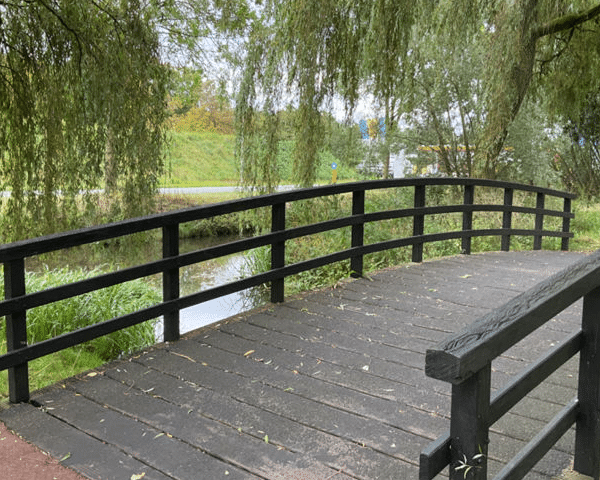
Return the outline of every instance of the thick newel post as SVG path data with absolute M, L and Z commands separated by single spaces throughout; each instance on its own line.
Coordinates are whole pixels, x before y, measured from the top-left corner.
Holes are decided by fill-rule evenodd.
M 414 208 L 425 207 L 425 185 L 416 185 L 414 195 Z M 424 214 L 415 214 L 413 218 L 413 236 L 419 236 L 424 234 Z M 419 242 L 414 244 L 412 248 L 412 262 L 418 263 L 422 262 L 423 256 L 423 242 Z
M 354 191 L 352 201 L 352 215 L 363 215 L 364 213 L 365 193 L 363 189 L 359 191 Z M 364 223 L 360 222 L 360 223 L 352 225 L 351 247 L 358 247 L 363 246 L 364 238 Z M 357 278 L 363 275 L 363 255 L 358 255 L 351 257 L 351 276 Z
M 25 279 L 24 260 L 21 258 L 4 263 L 5 297 L 7 299 L 18 297 L 26 294 Z M 7 315 L 6 320 L 6 327 L 7 349 L 8 352 L 27 346 L 26 310 L 23 310 Z M 27 362 L 8 369 L 9 399 L 11 403 L 29 402 L 28 366 Z
M 451 442 L 451 449 L 450 480 L 463 480 L 467 478 L 474 480 L 487 480 L 487 460 L 489 421 L 489 414 L 491 379 L 491 363 L 488 363 L 485 367 L 463 382 L 452 386 L 451 413 L 451 424 L 450 428 Z
M 176 257 L 179 253 L 179 227 L 177 223 L 173 225 L 168 225 L 163 227 L 163 258 Z M 167 301 L 179 298 L 180 292 L 179 269 L 175 268 L 163 272 L 163 300 Z M 180 314 L 179 309 L 175 309 L 164 314 L 164 341 L 177 341 L 180 337 Z
M 578 388 L 578 399 L 580 406 L 580 413 L 577 418 L 576 425 L 576 435 L 574 465 L 574 470 L 598 480 L 600 476 L 600 377 L 598 373 L 600 369 L 600 288 L 597 288 L 584 297 L 582 319 L 582 330 L 584 338 L 584 343 L 580 352 L 580 358 Z
M 284 240 L 272 243 L 271 257 L 271 269 L 274 270 L 285 266 L 285 241 Z M 278 204 L 274 204 L 272 208 L 272 226 L 271 231 L 274 232 L 285 230 L 285 203 Z M 284 301 L 284 278 L 273 280 L 271 286 L 271 303 L 280 303 Z

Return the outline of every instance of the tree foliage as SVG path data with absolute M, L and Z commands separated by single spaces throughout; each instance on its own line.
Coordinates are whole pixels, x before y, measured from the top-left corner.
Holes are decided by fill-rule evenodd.
M 217 70 L 221 59 L 235 55 L 235 48 L 225 48 L 225 39 L 232 35 L 241 35 L 252 13 L 245 0 L 0 0 L 0 188 L 12 191 L 3 214 L 5 239 L 15 239 L 72 226 L 76 210 L 80 212 L 82 200 L 91 211 L 97 202 L 97 195 L 79 193 L 104 188 L 114 215 L 132 216 L 146 212 L 151 203 L 157 182 L 163 168 L 168 94 L 172 92 L 172 67 L 182 64 Z
M 251 119 L 259 109 L 276 110 L 286 103 L 296 104 L 302 113 L 296 140 L 299 183 L 310 183 L 320 115 L 337 97 L 351 111 L 365 91 L 371 93 L 385 111 L 387 126 L 402 114 L 417 109 L 428 112 L 431 122 L 438 122 L 440 133 L 445 129 L 444 137 L 474 146 L 471 156 L 462 166 L 452 166 L 458 159 L 444 159 L 459 173 L 495 178 L 503 174 L 505 164 L 502 155 L 510 128 L 527 98 L 543 98 L 547 114 L 559 115 L 579 111 L 587 92 L 597 89 L 600 78 L 600 31 L 599 26 L 600 4 L 589 0 L 519 0 L 511 3 L 501 0 L 442 0 L 423 2 L 384 0 L 347 2 L 339 0 L 292 0 L 288 2 L 267 2 L 261 23 L 261 34 L 251 37 L 246 74 L 238 104 L 240 141 L 247 147 L 261 134 Z M 442 106 L 443 102 L 458 114 L 451 126 L 463 124 L 452 133 L 443 125 L 442 116 L 449 116 Z M 265 157 L 241 149 L 238 153 L 243 163 L 266 161 Z M 258 142 L 263 150 L 267 136 Z
M 169 97 L 170 128 L 176 131 L 185 131 L 208 132 L 227 134 L 233 134 L 234 112 L 230 104 L 228 96 L 223 85 L 219 85 L 214 81 L 204 79 L 201 72 L 197 69 L 181 68 L 174 71 L 175 80 L 173 89 Z
M 44 233 L 69 226 L 79 193 L 105 186 L 111 196 L 119 195 L 127 214 L 142 213 L 151 198 L 163 164 L 162 152 L 168 72 L 159 60 L 159 40 L 149 11 L 138 2 L 102 2 L 63 0 L 54 2 L 32 1 L 0 2 L 0 177 L 2 189 L 11 189 L 3 224 L 6 237 L 16 239 L 28 235 Z
M 556 155 L 555 162 L 556 169 L 562 177 L 564 184 L 586 198 L 597 197 L 600 193 L 600 94 L 591 92 L 587 95 L 585 104 L 578 117 L 568 119 L 565 129 L 568 139 L 560 152 Z

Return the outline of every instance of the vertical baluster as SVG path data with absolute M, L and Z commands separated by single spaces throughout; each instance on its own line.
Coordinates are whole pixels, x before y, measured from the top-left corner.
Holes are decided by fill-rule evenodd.
M 365 195 L 365 191 L 363 190 L 353 191 L 352 204 L 352 216 L 364 215 Z M 358 247 L 363 246 L 364 238 L 364 223 L 361 221 L 360 223 L 352 225 L 351 247 Z M 351 276 L 357 278 L 363 276 L 363 255 L 358 255 L 351 257 Z
M 543 229 L 543 222 L 544 218 L 543 213 L 536 213 L 535 220 L 535 230 L 541 233 L 534 235 L 534 243 L 533 250 L 541 250 L 542 246 L 542 236 L 541 232 Z M 537 193 L 536 205 L 536 209 L 544 209 L 545 200 L 545 196 L 542 192 Z
M 271 269 L 274 270 L 285 266 L 285 241 L 284 240 L 272 243 L 271 257 Z M 271 231 L 274 232 L 285 230 L 285 203 L 281 203 L 272 205 L 272 226 Z M 284 279 L 280 278 L 272 281 L 271 286 L 271 303 L 279 303 L 284 301 Z
M 163 245 L 163 258 L 176 257 L 179 253 L 179 224 L 167 225 L 163 227 L 162 235 Z M 180 292 L 179 268 L 175 268 L 163 272 L 163 301 L 175 300 L 179 298 Z M 180 337 L 180 314 L 179 309 L 175 309 L 164 314 L 164 341 L 177 341 Z
M 512 216 L 513 194 L 513 188 L 506 188 L 504 191 L 504 206 L 508 208 L 503 213 L 503 217 L 502 228 L 508 230 L 512 228 Z M 511 236 L 508 234 L 506 234 L 501 236 L 501 251 L 510 251 L 510 244 Z
M 580 357 L 578 387 L 578 399 L 580 406 L 580 413 L 577 418 L 574 465 L 574 470 L 598 480 L 600 473 L 600 377 L 598 373 L 600 369 L 600 287 L 596 289 L 584 296 L 582 318 L 582 328 L 584 343 L 580 352 Z
M 451 412 L 451 424 L 450 428 L 451 442 L 451 453 L 450 480 L 463 480 L 467 478 L 474 480 L 487 480 L 487 456 L 488 444 L 490 391 L 491 385 L 491 363 L 490 363 L 461 384 L 452 386 Z
M 425 185 L 415 185 L 414 200 L 414 208 L 425 207 L 426 192 L 425 194 Z M 415 214 L 413 217 L 413 236 L 423 235 L 424 231 L 424 214 Z M 413 245 L 412 250 L 412 262 L 419 263 L 423 261 L 423 242 L 418 242 Z
M 25 278 L 24 259 L 18 258 L 4 263 L 5 298 L 8 299 L 25 295 L 26 291 L 25 282 Z M 27 337 L 26 310 L 22 310 L 6 316 L 6 327 L 7 349 L 8 352 L 27 346 Z M 26 362 L 8 369 L 9 401 L 13 403 L 26 402 L 30 401 L 29 400 L 28 364 Z
M 463 232 L 467 231 L 472 230 L 473 220 L 473 210 L 465 210 L 463 213 L 463 223 L 462 228 Z M 465 185 L 464 194 L 464 200 L 463 202 L 465 206 L 469 205 L 473 205 L 474 201 L 474 185 Z M 462 253 L 469 255 L 471 252 L 471 236 L 467 236 L 462 238 Z
M 570 218 L 566 217 L 563 217 L 562 233 L 569 233 L 570 229 Z M 571 213 L 571 198 L 564 198 L 564 204 L 563 213 Z M 561 251 L 569 251 L 569 237 L 563 237 L 561 243 Z

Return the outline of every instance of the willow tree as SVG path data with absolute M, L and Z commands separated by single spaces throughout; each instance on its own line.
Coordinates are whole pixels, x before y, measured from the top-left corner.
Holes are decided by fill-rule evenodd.
M 278 138 L 272 134 L 262 138 L 255 121 L 259 109 L 266 106 L 273 111 L 288 101 L 298 106 L 300 113 L 297 135 L 295 160 L 300 184 L 311 184 L 317 146 L 320 114 L 337 98 L 345 101 L 350 112 L 362 93 L 368 91 L 396 116 L 413 108 L 421 86 L 414 80 L 431 65 L 436 65 L 440 77 L 459 67 L 445 68 L 444 63 L 468 54 L 471 49 L 484 49 L 484 60 L 479 78 L 474 79 L 472 95 L 480 104 L 485 123 L 478 137 L 471 142 L 478 147 L 474 153 L 473 174 L 495 178 L 498 173 L 498 158 L 506 140 L 509 127 L 519 111 L 527 95 L 534 94 L 543 96 L 552 113 L 559 114 L 578 108 L 586 92 L 595 90 L 600 79 L 599 53 L 600 35 L 597 20 L 600 13 L 600 5 L 586 0 L 571 1 L 553 0 L 518 0 L 512 3 L 501 0 L 440 0 L 429 2 L 416 2 L 404 0 L 347 1 L 337 0 L 292 0 L 285 2 L 271 0 L 265 7 L 261 35 L 251 38 L 248 68 L 238 104 L 240 145 L 258 145 L 265 153 L 267 141 Z M 268 164 L 268 156 L 246 150 L 238 150 L 241 162 Z M 442 89 L 449 82 L 436 82 Z M 396 109 L 388 108 L 393 100 Z
M 3 216 L 3 239 L 16 239 L 28 235 L 50 232 L 70 225 L 79 193 L 107 186 L 112 196 L 118 195 L 122 200 L 126 214 L 142 213 L 151 200 L 163 164 L 162 147 L 165 137 L 163 128 L 168 70 L 160 62 L 159 38 L 149 10 L 139 2 L 102 2 L 74 0 L 34 1 L 0 1 L 0 180 L 2 189 L 11 190 Z M 95 198 L 87 195 L 89 206 Z

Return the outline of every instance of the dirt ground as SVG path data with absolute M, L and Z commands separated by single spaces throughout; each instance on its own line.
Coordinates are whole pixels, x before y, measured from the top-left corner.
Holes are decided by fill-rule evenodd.
M 28 443 L 8 429 L 4 424 L 0 422 L 0 478 L 7 480 L 81 480 L 85 478 L 73 471 L 63 466 L 55 459 L 51 457 L 36 447 Z

